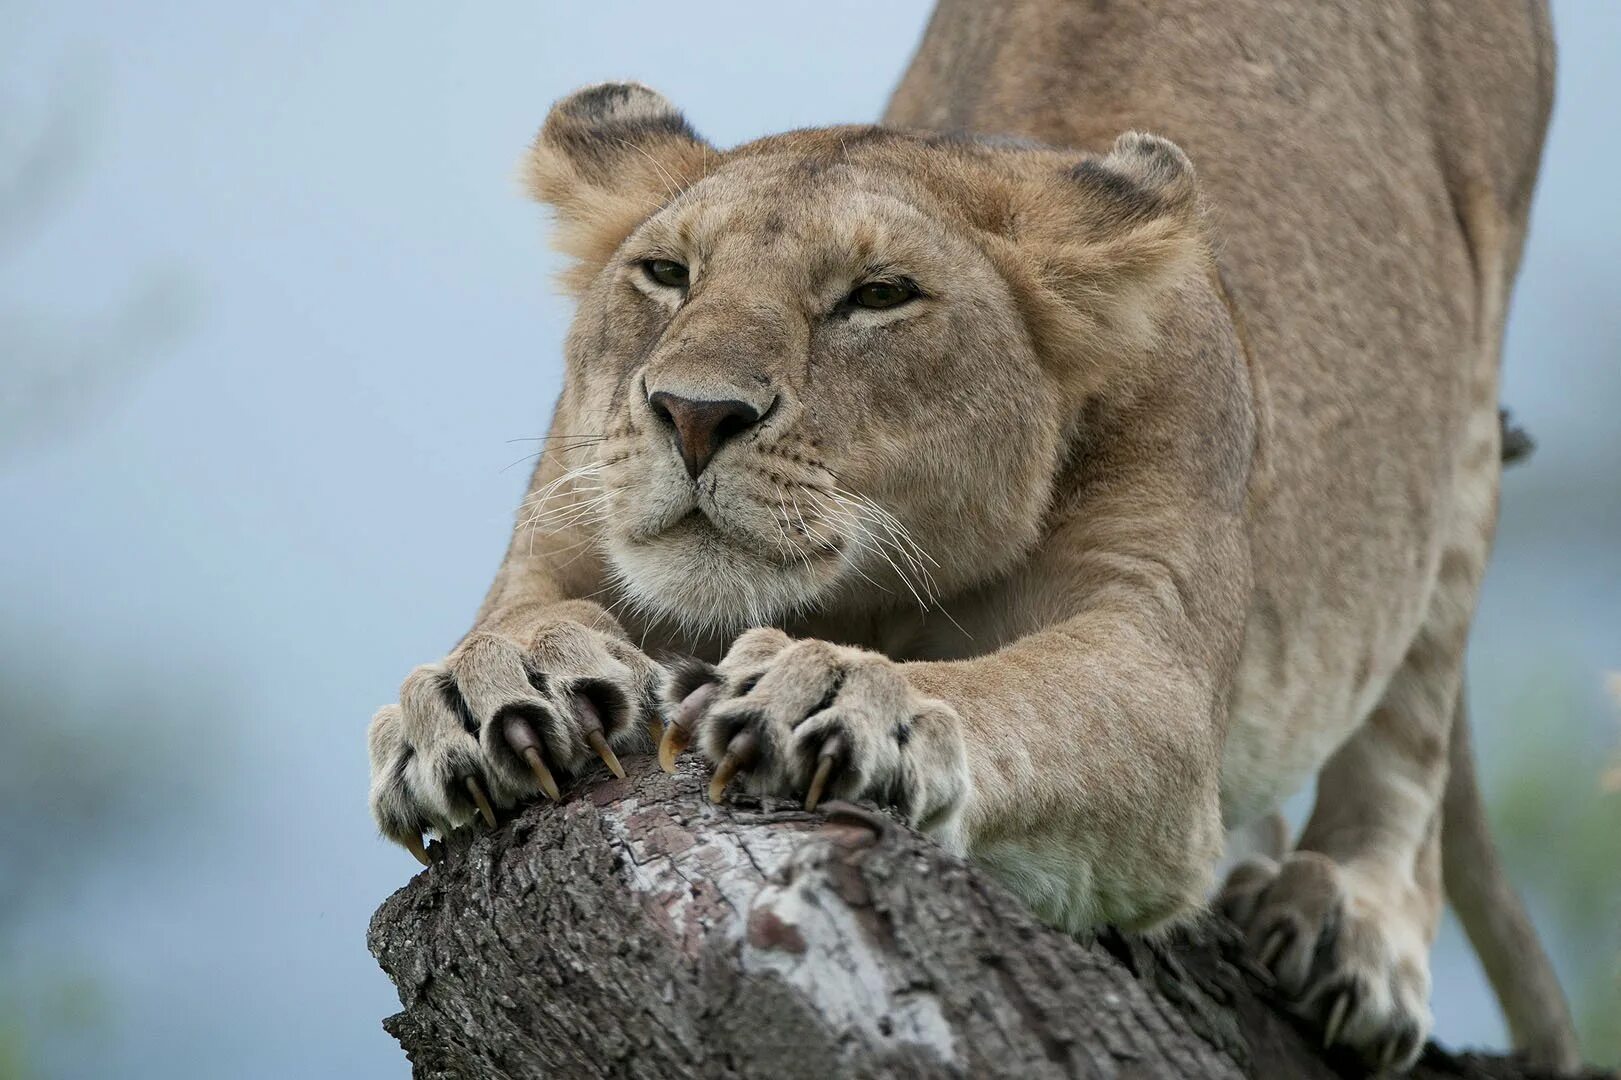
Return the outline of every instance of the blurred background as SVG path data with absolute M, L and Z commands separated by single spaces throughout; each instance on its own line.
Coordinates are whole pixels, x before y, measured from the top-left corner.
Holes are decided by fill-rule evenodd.
M 465 629 L 500 557 L 527 472 L 525 439 L 543 434 L 558 386 L 567 307 L 552 291 L 542 212 L 520 196 L 515 164 L 552 100 L 584 82 L 633 76 L 663 90 L 720 145 L 789 127 L 875 118 L 918 38 L 930 4 L 536 3 L 42 3 L 0 3 L 0 819 L 0 1077 L 405 1077 L 408 1064 L 378 1023 L 398 1002 L 363 945 L 368 915 L 417 865 L 376 836 L 366 810 L 365 723 L 413 665 L 440 656 Z M 1496 827 L 1577 1003 L 1590 1056 L 1621 1063 L 1621 780 L 1603 783 L 1621 732 L 1605 673 L 1621 667 L 1621 217 L 1618 208 L 1621 9 L 1611 0 L 1555 0 L 1560 59 L 1557 107 L 1510 328 L 1504 397 L 1541 445 L 1506 481 L 1501 534 L 1473 647 L 1471 692 Z M 1477 967 L 1449 922 L 1437 958 L 1435 1009 L 1444 1042 L 1502 1047 L 1505 1033 Z

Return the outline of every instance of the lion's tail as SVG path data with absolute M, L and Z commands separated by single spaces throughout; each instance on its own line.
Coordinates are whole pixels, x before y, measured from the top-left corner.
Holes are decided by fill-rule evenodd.
M 1506 1019 L 1514 1047 L 1537 1064 L 1565 1071 L 1580 1066 L 1579 1050 L 1568 1004 L 1521 900 L 1505 876 L 1495 844 L 1490 836 L 1474 766 L 1467 711 L 1460 691 L 1450 742 L 1450 775 L 1444 795 L 1441 844 L 1445 890 L 1483 966 Z

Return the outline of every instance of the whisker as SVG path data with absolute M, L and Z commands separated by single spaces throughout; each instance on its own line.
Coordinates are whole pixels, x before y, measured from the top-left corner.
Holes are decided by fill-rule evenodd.
M 875 525 L 883 531 L 882 541 L 897 552 L 907 564 L 908 568 L 926 582 L 932 582 L 932 577 L 889 523 L 874 517 L 861 505 L 851 505 L 845 499 L 837 500 L 865 523 Z
M 529 533 L 529 552 L 533 553 L 536 533 L 550 534 L 580 524 L 594 516 L 605 516 L 608 494 L 600 484 L 581 483 L 599 478 L 604 466 L 601 461 L 591 461 L 567 470 L 527 496 L 519 509 L 525 514 L 517 528 Z M 576 500 L 562 505 L 550 505 L 554 499 L 565 495 Z M 598 492 L 583 502 L 578 501 L 578 495 Z
M 788 534 L 788 529 L 791 524 L 782 491 L 779 487 L 777 494 L 778 498 L 778 506 L 782 513 L 782 521 L 779 527 L 779 531 L 791 554 L 797 551 L 798 556 L 808 572 L 812 569 L 809 557 L 806 553 L 794 547 Z
M 502 467 L 498 472 L 503 473 L 520 464 L 537 459 L 545 452 L 543 451 L 526 455 L 509 463 L 508 465 Z
M 916 544 L 912 543 L 903 526 L 895 519 L 865 499 L 852 499 L 835 492 L 831 497 L 866 524 L 874 525 L 883 532 L 883 537 L 906 561 L 913 571 L 926 579 L 930 579 L 927 570 L 912 551 Z
M 603 468 L 599 462 L 592 462 L 567 470 L 530 495 L 524 500 L 529 503 L 542 504 L 566 486 L 582 478 L 595 475 Z
M 557 569 L 562 570 L 571 566 L 581 558 L 590 553 L 592 549 L 598 547 L 599 541 L 593 537 L 580 543 L 561 550 L 555 554 L 562 555 L 574 551 L 580 551 L 573 557 L 559 565 Z
M 903 542 L 911 547 L 920 558 L 938 568 L 940 564 L 930 556 L 916 541 L 897 516 L 874 500 L 858 496 L 839 488 L 835 487 L 833 493 L 855 500 L 885 523 Z
M 554 439 L 563 439 L 586 438 L 602 439 L 609 436 L 600 434 L 580 433 L 553 433 L 542 436 L 534 437 L 522 437 L 507 439 L 506 443 L 548 441 Z
M 826 491 L 806 486 L 807 493 L 817 495 L 829 502 L 824 512 L 837 512 L 846 522 L 852 545 L 860 551 L 869 552 L 884 560 L 919 605 L 921 611 L 938 610 L 967 639 L 973 638 L 943 605 L 938 604 L 939 587 L 925 562 L 939 568 L 939 564 L 919 543 L 896 515 L 872 499 L 844 489 L 835 485 Z M 895 555 L 906 564 L 905 570 L 896 560 Z
M 500 471 L 504 473 L 519 464 L 549 455 L 562 455 L 588 447 L 598 445 L 607 440 L 605 437 L 581 437 L 572 442 L 544 447 L 514 461 L 503 467 Z M 519 441 L 540 441 L 538 440 L 507 440 L 508 443 Z
M 585 519 L 605 517 L 610 498 L 609 494 L 605 493 L 582 502 L 555 507 L 540 515 L 533 515 L 524 522 L 524 527 L 544 533 L 559 532 Z
M 606 520 L 606 506 L 594 505 L 582 509 L 568 517 L 550 521 L 542 525 L 531 526 L 534 532 L 547 536 L 559 535 Z
M 833 542 L 811 527 L 805 519 L 802 509 L 799 505 L 796 493 L 790 492 L 790 497 L 793 501 L 798 523 L 802 532 L 821 547 L 830 550 L 836 550 L 837 546 Z

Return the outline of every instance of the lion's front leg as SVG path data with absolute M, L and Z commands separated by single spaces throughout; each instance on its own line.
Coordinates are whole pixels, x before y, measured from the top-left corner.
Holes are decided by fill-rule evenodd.
M 971 787 L 959 717 L 948 703 L 922 694 L 909 682 L 903 667 L 880 654 L 812 639 L 796 640 L 775 629 L 756 629 L 741 636 L 718 667 L 675 688 L 681 699 L 662 747 L 665 762 L 692 740 L 716 768 L 710 796 L 718 802 L 735 776 L 750 792 L 801 798 L 812 808 L 825 798 L 872 801 L 897 809 L 909 822 L 957 851 L 963 850 L 960 821 Z
M 1210 882 L 1222 835 L 1216 791 L 1219 758 L 1209 706 L 1187 680 L 1156 671 L 1158 686 L 1122 673 L 1123 654 L 1096 654 L 1065 638 L 1027 640 L 998 654 L 961 662 L 899 663 L 872 652 L 762 629 L 743 634 L 719 667 L 674 689 L 680 701 L 664 741 L 665 760 L 693 740 L 716 769 L 710 795 L 718 801 L 735 779 L 751 792 L 801 799 L 811 807 L 824 797 L 876 801 L 948 846 L 983 863 L 1048 921 L 1072 931 L 1106 922 L 1143 927 L 1195 909 Z

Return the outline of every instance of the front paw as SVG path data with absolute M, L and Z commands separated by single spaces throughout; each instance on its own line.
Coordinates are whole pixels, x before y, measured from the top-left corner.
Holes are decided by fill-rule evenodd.
M 541 795 L 559 798 L 555 773 L 577 774 L 600 758 L 616 775 L 624 776 L 614 751 L 645 743 L 646 732 L 661 725 L 663 671 L 652 660 L 621 639 L 569 620 L 544 625 L 527 642 L 496 634 L 474 632 L 443 662 L 418 667 L 402 684 L 399 703 L 378 711 L 369 732 L 372 778 L 370 804 L 380 830 L 426 863 L 423 832 L 445 833 L 477 817 L 494 827 L 497 811 Z
M 902 667 L 880 654 L 815 640 L 794 640 L 777 630 L 757 629 L 742 635 L 709 678 L 676 683 L 676 718 L 666 731 L 662 757 L 668 768 L 688 740 L 696 740 L 705 757 L 716 766 L 710 794 L 717 803 L 735 775 L 750 792 L 803 798 L 811 810 L 825 797 L 871 801 L 896 808 L 908 821 L 927 831 L 950 831 L 968 792 L 968 774 L 957 714 L 947 703 L 922 696 L 908 681 Z

